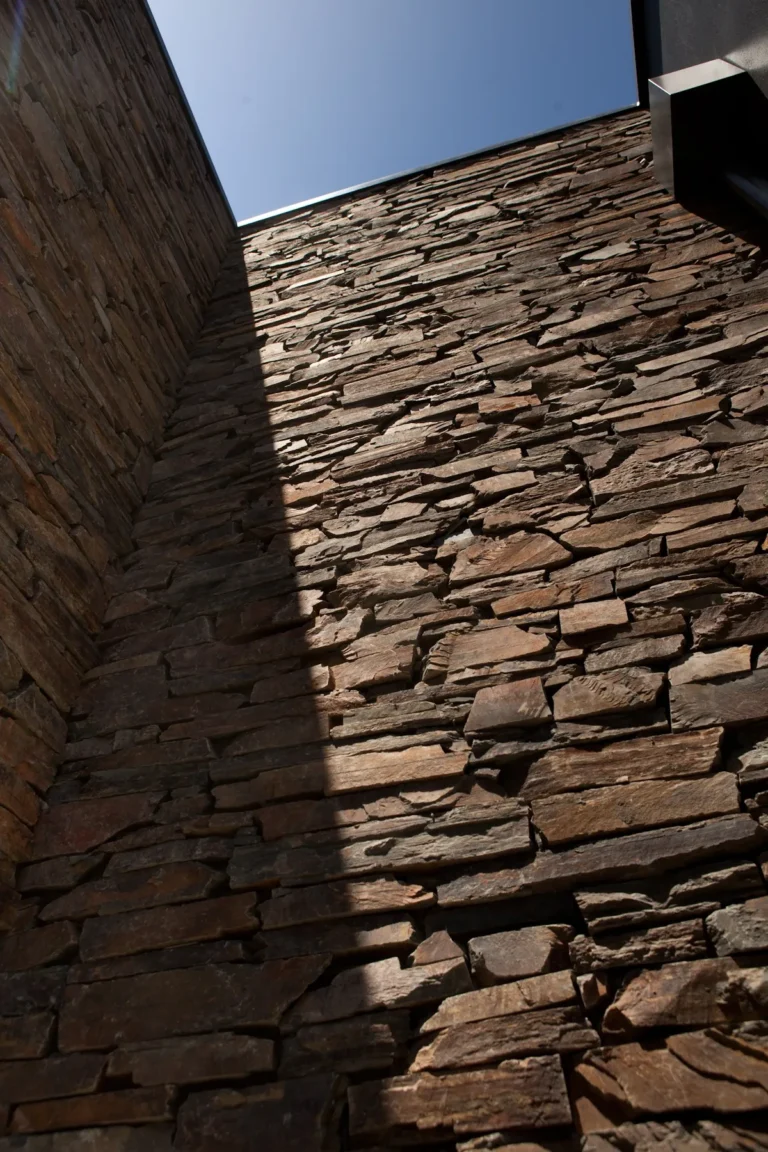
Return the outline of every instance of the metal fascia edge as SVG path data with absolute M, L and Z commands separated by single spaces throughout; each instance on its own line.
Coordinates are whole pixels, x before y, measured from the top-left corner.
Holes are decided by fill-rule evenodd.
M 206 162 L 215 185 L 223 201 L 232 222 L 238 227 L 233 211 L 194 115 L 192 111 L 180 80 L 154 16 L 149 6 L 148 0 L 140 0 L 172 79 L 176 86 L 183 107 L 199 146 Z
M 328 193 L 239 221 L 238 228 L 243 229 L 282 218 L 306 209 L 343 199 L 368 190 L 393 184 L 473 159 L 503 151 L 510 147 L 545 137 L 575 127 L 635 110 L 642 106 L 639 100 L 633 103 L 597 115 L 563 123 L 538 132 L 518 137 L 449 158 L 382 177 Z

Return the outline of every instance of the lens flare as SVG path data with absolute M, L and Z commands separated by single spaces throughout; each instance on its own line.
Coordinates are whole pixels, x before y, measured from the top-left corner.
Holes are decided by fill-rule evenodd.
M 6 84 L 6 91 L 12 94 L 16 92 L 18 76 L 20 66 L 26 6 L 27 0 L 16 0 L 14 16 L 14 27 L 8 65 L 8 72 Z

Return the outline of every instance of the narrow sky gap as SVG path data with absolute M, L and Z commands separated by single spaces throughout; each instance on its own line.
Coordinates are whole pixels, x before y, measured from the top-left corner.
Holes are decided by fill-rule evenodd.
M 628 0 L 220 0 L 148 0 L 236 216 L 242 219 L 327 193 L 632 104 L 637 98 Z

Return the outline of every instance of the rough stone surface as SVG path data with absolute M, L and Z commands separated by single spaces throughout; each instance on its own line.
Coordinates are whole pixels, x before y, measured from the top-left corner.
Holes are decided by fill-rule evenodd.
M 567 941 L 572 932 L 570 926 L 564 925 L 534 926 L 477 938 L 469 940 L 469 954 L 473 972 L 480 984 L 485 985 L 541 974 L 564 966 L 567 959 Z
M 570 1109 L 558 1057 L 532 1057 L 524 1060 L 507 1062 L 505 1067 L 492 1071 L 460 1073 L 438 1078 L 428 1074 L 399 1077 L 387 1081 L 356 1086 L 350 1090 L 350 1128 L 354 1136 L 381 1135 L 401 1128 L 427 1132 L 448 1128 L 458 1134 L 503 1129 L 547 1128 L 569 1123 Z
M 719 956 L 768 950 L 768 896 L 761 896 L 747 901 L 742 905 L 735 905 L 715 911 L 706 920 L 707 931 Z
M 700 960 L 667 965 L 657 969 L 649 969 L 632 978 L 605 1014 L 604 1028 L 612 1033 L 637 1031 L 655 1027 L 713 1025 L 758 1018 L 764 1015 L 768 991 L 768 971 L 764 968 L 742 968 L 730 958 Z
M 768 1088 L 764 1039 L 712 1030 L 674 1034 L 660 1048 L 647 1048 L 633 1043 L 599 1049 L 587 1055 L 574 1071 L 575 1100 L 574 1107 L 580 1129 L 585 1132 L 606 1131 L 623 1120 L 683 1111 L 711 1110 L 717 1113 L 737 1113 L 757 1111 L 765 1107 Z
M 59 3 L 28 11 L 15 36 L 22 37 L 2 122 L 2 216 L 4 348 L 0 445 L 0 694 L 0 860 L 25 860 L 15 816 L 31 826 L 67 739 L 63 716 L 75 702 L 82 677 L 99 659 L 95 640 L 113 589 L 112 579 L 132 546 L 132 524 L 147 488 L 152 461 L 234 226 L 145 11 L 133 2 L 117 6 L 100 3 L 88 10 Z M 2 15 L 2 40 L 13 43 L 14 12 Z
M 623 112 L 239 230 L 220 262 L 225 228 L 178 102 L 136 2 L 30 10 L 20 83 L 2 118 L 4 298 L 0 480 L 0 845 L 0 1138 L 35 1152 L 226 1152 L 390 1149 L 405 1144 L 465 1152 L 533 1145 L 537 1152 L 642 1152 L 753 1152 L 765 1108 L 765 914 L 768 831 L 766 367 L 768 264 L 745 224 L 730 232 L 676 204 L 653 180 L 647 113 Z

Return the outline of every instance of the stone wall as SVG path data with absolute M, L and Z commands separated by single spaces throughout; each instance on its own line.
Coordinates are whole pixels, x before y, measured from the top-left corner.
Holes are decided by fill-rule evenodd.
M 110 564 L 131 547 L 131 522 L 146 489 L 153 454 L 233 226 L 140 0 L 4 4 L 0 18 L 0 286 L 0 764 L 0 886 L 8 883 L 12 862 L 25 857 L 29 833 L 66 734 L 62 716 L 71 705 L 84 672 L 98 660 L 93 638 L 102 621 Z
M 765 889 L 768 720 L 766 637 L 768 268 L 753 241 L 688 214 L 653 182 L 646 115 L 633 112 L 579 127 L 247 231 L 229 255 L 134 527 L 135 547 L 109 605 L 99 659 L 74 707 L 66 757 L 20 878 L 14 930 L 0 945 L 0 1098 L 10 1106 L 1 1152 L 171 1152 L 314 1152 L 413 1145 L 443 1152 L 495 1149 L 702 1152 L 766 1149 L 768 896 Z

